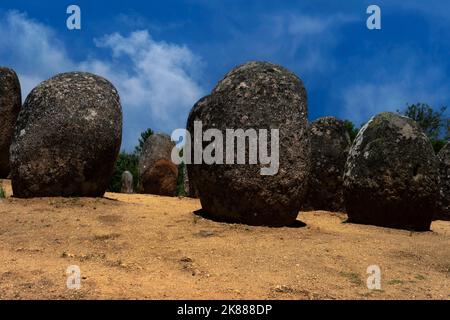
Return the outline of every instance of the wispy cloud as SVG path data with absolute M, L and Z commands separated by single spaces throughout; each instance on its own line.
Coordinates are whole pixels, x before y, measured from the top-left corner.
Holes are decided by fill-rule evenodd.
M 72 52 L 51 28 L 18 12 L 10 12 L 0 17 L 0 61 L 18 70 L 25 94 L 39 82 L 59 72 L 80 69 L 103 75 L 114 83 L 121 95 L 124 109 L 124 146 L 129 149 L 133 147 L 140 132 L 150 125 L 153 129 L 167 131 L 183 126 L 190 107 L 231 68 L 248 60 L 266 60 L 284 65 L 299 75 L 305 82 L 308 91 L 311 120 L 317 116 L 332 115 L 352 120 L 359 125 L 378 112 L 400 108 L 407 103 L 424 102 L 437 106 L 448 104 L 450 99 L 450 63 L 448 59 L 448 20 L 445 16 L 449 5 L 438 1 L 430 0 L 431 6 L 415 1 L 382 1 L 383 29 L 379 32 L 368 31 L 365 25 L 367 0 L 362 4 L 321 1 L 312 5 L 293 2 L 289 4 L 263 4 L 259 1 L 245 5 L 238 1 L 224 2 L 202 1 L 197 14 L 199 19 L 193 21 L 183 15 L 162 22 L 165 27 L 159 29 L 159 15 L 120 15 L 115 21 L 123 28 L 132 32 L 107 34 L 93 41 L 88 54 L 77 50 L 77 59 L 71 56 Z M 174 39 L 183 39 L 189 46 L 159 40 L 175 35 Z M 206 60 L 203 64 L 198 53 Z
M 329 72 L 333 66 L 332 51 L 339 42 L 342 35 L 342 28 L 347 25 L 359 21 L 358 17 L 346 14 L 336 13 L 335 14 L 317 15 L 295 14 L 287 14 L 282 16 L 274 17 L 274 19 L 278 19 L 284 26 L 284 34 L 279 35 L 281 39 L 289 39 L 290 47 L 289 49 L 292 57 L 303 57 L 300 67 L 306 72 Z
M 301 74 L 323 72 L 328 71 L 332 66 L 333 62 L 330 58 L 332 51 L 339 42 L 343 27 L 358 20 L 358 17 L 347 14 L 338 13 L 321 15 L 282 11 L 276 11 L 269 14 L 265 12 L 251 17 L 245 13 L 237 13 L 232 18 L 241 21 L 248 20 L 252 23 L 244 28 L 240 25 L 227 20 L 221 22 L 229 35 L 229 39 L 216 44 L 212 43 L 207 46 L 213 48 L 213 52 L 220 54 L 223 61 L 232 60 L 247 60 L 251 59 L 270 60 L 281 63 L 285 60 L 289 67 L 301 70 Z M 213 46 L 222 48 L 220 50 Z
M 76 64 L 69 58 L 67 52 L 63 43 L 57 39 L 55 32 L 50 28 L 41 23 L 28 18 L 24 13 L 20 13 L 16 11 L 11 11 L 0 17 L 0 38 L 2 42 L 0 48 L 0 56 L 3 63 L 14 66 L 19 74 L 24 96 L 38 83 L 53 74 L 66 70 L 70 70 L 74 69 Z
M 104 37 L 95 41 L 97 47 L 109 49 L 112 56 L 108 59 L 91 59 L 80 64 L 80 69 L 90 71 L 104 76 L 111 80 L 118 88 L 126 110 L 131 115 L 125 114 L 125 120 L 136 121 L 135 115 L 138 114 L 149 123 L 157 124 L 157 129 L 167 128 L 171 130 L 180 127 L 184 127 L 187 115 L 191 107 L 203 94 L 204 90 L 197 81 L 202 63 L 199 57 L 193 54 L 187 47 L 169 43 L 155 41 L 146 30 L 133 32 L 126 36 L 116 33 Z M 130 139 L 136 139 L 139 132 L 134 132 Z
M 0 18 L 0 36 L 2 43 L 0 50 L 0 58 L 17 70 L 21 81 L 24 98 L 32 88 L 40 82 L 57 73 L 78 70 L 93 72 L 110 80 L 119 90 L 124 111 L 124 147 L 130 149 L 134 146 L 140 133 L 148 127 L 160 130 L 170 130 L 183 126 L 190 109 L 205 91 L 198 82 L 202 64 L 201 59 L 185 46 L 153 39 L 147 30 L 136 31 L 126 35 L 116 33 L 108 35 L 94 41 L 96 46 L 107 50 L 108 54 L 99 58 L 87 57 L 79 62 L 70 58 L 63 42 L 59 40 L 55 32 L 43 24 L 28 18 L 24 13 L 9 12 Z
M 341 117 L 354 120 L 357 124 L 361 124 L 377 113 L 385 111 L 394 111 L 404 108 L 407 103 L 425 102 L 435 107 L 439 107 L 448 103 L 450 99 L 450 81 L 442 65 L 429 60 L 419 50 L 407 47 L 388 50 L 379 57 L 368 57 L 365 64 L 361 62 L 359 66 L 367 76 L 354 82 L 347 82 L 336 87 L 338 105 L 343 107 L 338 113 Z

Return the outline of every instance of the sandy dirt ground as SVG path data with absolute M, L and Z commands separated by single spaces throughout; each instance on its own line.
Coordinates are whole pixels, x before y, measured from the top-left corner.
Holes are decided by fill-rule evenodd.
M 8 198 L 0 201 L 0 299 L 446 299 L 450 299 L 450 221 L 434 221 L 431 232 L 420 233 L 369 226 L 342 223 L 347 217 L 343 214 L 324 212 L 299 213 L 299 218 L 307 226 L 294 228 L 272 228 L 220 223 L 205 219 L 193 213 L 201 207 L 198 200 L 185 198 L 172 198 L 149 195 L 106 194 L 105 198 L 43 198 L 27 200 L 11 198 L 10 181 L 2 180 Z M 381 290 L 369 290 L 366 285 L 367 269 L 371 264 L 381 267 Z M 79 266 L 81 273 L 81 289 L 67 289 L 67 268 L 71 265 Z

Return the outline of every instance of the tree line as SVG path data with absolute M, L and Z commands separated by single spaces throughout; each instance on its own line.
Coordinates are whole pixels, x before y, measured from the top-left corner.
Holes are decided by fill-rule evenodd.
M 450 119 L 447 114 L 447 108 L 446 106 L 436 109 L 425 103 L 418 103 L 414 104 L 407 104 L 405 108 L 401 110 L 397 109 L 397 113 L 408 117 L 416 121 L 423 130 L 424 132 L 429 138 L 433 146 L 435 153 L 438 153 L 442 148 L 450 139 Z M 352 141 L 356 138 L 360 128 L 358 128 L 349 120 L 345 120 L 344 124 L 349 134 Z

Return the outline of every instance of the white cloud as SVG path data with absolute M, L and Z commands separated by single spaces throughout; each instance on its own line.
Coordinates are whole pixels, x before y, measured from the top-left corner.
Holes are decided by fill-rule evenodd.
M 342 35 L 341 28 L 358 20 L 355 16 L 339 13 L 331 14 L 317 15 L 283 12 L 278 13 L 263 16 L 260 29 L 258 29 L 258 34 L 264 34 L 264 37 L 275 52 L 270 52 L 271 55 L 275 54 L 280 54 L 287 60 L 295 61 L 293 66 L 304 74 L 328 73 L 335 67 L 333 59 L 330 58 L 332 51 L 340 41 Z M 253 45 L 252 39 L 260 39 L 250 34 L 251 39 L 245 41 Z
M 126 145 L 131 145 L 136 143 L 139 133 L 146 128 L 144 124 L 140 127 L 135 127 L 147 119 L 147 127 L 153 124 L 153 129 L 164 130 L 170 132 L 177 127 L 184 127 L 188 112 L 192 106 L 202 95 L 204 91 L 195 79 L 201 67 L 201 61 L 186 47 L 168 43 L 155 41 L 147 31 L 136 31 L 127 36 L 116 33 L 104 37 L 95 41 L 97 46 L 111 50 L 112 58 L 107 61 L 95 59 L 86 60 L 80 64 L 80 69 L 102 75 L 110 80 L 119 90 L 124 107 L 124 116 L 127 132 L 125 133 Z
M 289 15 L 286 19 L 288 32 L 291 34 L 301 38 L 304 38 L 308 36 L 312 36 L 323 35 L 323 33 L 328 32 L 345 24 L 357 21 L 355 17 L 349 15 L 339 14 L 332 14 L 334 15 L 322 16 L 294 15 Z
M 386 6 L 399 7 L 406 10 L 413 10 L 422 15 L 428 15 L 434 18 L 434 22 L 439 24 L 441 22 L 448 21 L 450 17 L 448 13 L 449 5 L 448 1 L 437 0 L 417 1 L 412 1 L 396 0 L 392 2 L 386 3 Z
M 450 89 L 449 82 L 443 69 L 428 63 L 421 56 L 418 52 L 413 54 L 411 49 L 406 48 L 396 51 L 390 51 L 391 63 L 386 63 L 390 60 L 381 59 L 377 64 L 375 61 L 371 68 L 372 74 L 367 75 L 364 81 L 341 88 L 336 91 L 341 93 L 338 104 L 343 106 L 343 109 L 339 112 L 341 117 L 355 121 L 357 125 L 366 121 L 375 114 L 386 111 L 394 111 L 404 108 L 407 103 L 411 103 L 422 102 L 427 103 L 435 107 L 439 107 L 448 102 Z M 395 64 L 395 73 L 391 71 L 394 69 Z
M 10 11 L 5 15 L 1 17 L 0 39 L 2 39 L 2 44 L 0 47 L 0 57 L 9 65 L 13 65 L 17 72 L 19 73 L 24 97 L 36 84 L 54 74 L 66 70 L 74 69 L 74 63 L 69 59 L 62 43 L 56 39 L 55 34 L 51 29 L 36 21 L 27 18 L 25 14 L 14 11 Z
M 77 70 L 88 71 L 105 77 L 115 85 L 121 95 L 124 117 L 124 138 L 123 147 L 130 149 L 136 144 L 140 133 L 148 127 L 158 130 L 170 131 L 179 127 L 184 127 L 188 112 L 192 106 L 202 95 L 204 91 L 197 81 L 202 64 L 200 59 L 185 46 L 154 40 L 146 30 L 132 32 L 129 36 L 116 33 L 108 35 L 94 41 L 97 47 L 107 49 L 110 55 L 102 58 L 87 58 L 82 61 L 76 61 L 70 58 L 64 45 L 58 38 L 52 29 L 17 12 L 8 12 L 4 17 L 0 17 L 0 36 L 2 43 L 0 50 L 0 57 L 16 70 L 20 78 L 24 97 L 38 83 L 57 73 Z
M 310 75 L 315 78 L 320 74 L 329 73 L 334 67 L 335 62 L 331 57 L 332 52 L 343 35 L 342 28 L 359 20 L 354 15 L 335 13 L 321 15 L 317 14 L 299 13 L 298 11 L 272 10 L 268 12 L 252 14 L 248 12 L 235 11 L 217 18 L 217 27 L 223 29 L 227 36 L 216 43 L 214 37 L 205 47 L 205 56 L 212 52 L 216 64 L 225 66 L 229 68 L 234 66 L 237 62 L 241 63 L 251 60 L 265 60 L 282 64 L 292 70 L 299 70 L 301 77 Z

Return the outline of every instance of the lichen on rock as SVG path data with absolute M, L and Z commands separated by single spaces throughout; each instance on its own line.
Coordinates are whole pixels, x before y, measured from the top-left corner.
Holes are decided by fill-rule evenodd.
M 385 112 L 373 117 L 360 131 L 353 144 L 347 160 L 344 178 L 344 191 L 345 203 L 350 222 L 422 231 L 429 229 L 433 216 L 437 210 L 438 182 L 437 159 L 433 151 L 431 143 L 418 124 L 411 119 L 394 113 Z

